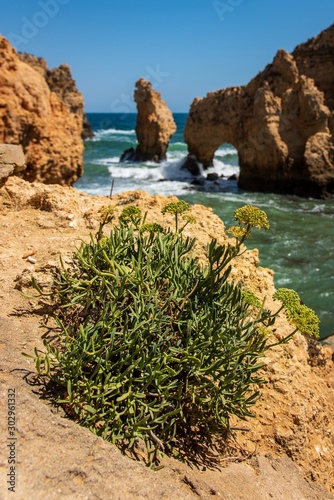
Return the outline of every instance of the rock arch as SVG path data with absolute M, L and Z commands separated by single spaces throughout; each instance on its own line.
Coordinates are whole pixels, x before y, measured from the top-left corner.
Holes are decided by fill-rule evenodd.
M 238 151 L 238 146 L 240 142 L 239 116 L 242 103 L 241 88 L 235 87 L 210 93 L 203 99 L 195 99 L 192 104 L 186 125 L 184 135 L 190 155 L 194 155 L 206 168 L 211 166 L 215 153 L 220 146 L 225 143 L 231 143 Z
M 334 168 L 333 111 L 325 105 L 323 92 L 315 86 L 313 79 L 300 73 L 293 55 L 280 49 L 271 64 L 245 86 L 232 87 L 210 93 L 202 99 L 196 98 L 191 106 L 185 129 L 185 141 L 188 146 L 189 154 L 207 168 L 212 164 L 215 152 L 222 143 L 227 142 L 233 144 L 238 151 L 240 167 L 239 186 L 244 189 L 269 192 L 294 193 L 303 196 L 325 197 L 334 195 Z M 333 26 L 328 30 L 334 30 Z

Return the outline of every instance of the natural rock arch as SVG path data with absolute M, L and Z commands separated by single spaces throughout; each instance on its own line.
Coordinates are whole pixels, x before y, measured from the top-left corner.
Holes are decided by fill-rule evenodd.
M 242 103 L 242 99 L 239 91 L 241 87 L 233 87 L 228 89 L 210 93 L 203 99 L 197 98 L 193 101 L 187 121 L 184 135 L 185 141 L 188 145 L 189 154 L 195 156 L 206 168 L 212 165 L 213 158 L 215 153 L 220 146 L 225 143 L 230 143 L 237 149 L 240 142 L 239 132 L 239 115 Z
M 294 56 L 280 49 L 271 64 L 245 86 L 228 88 L 207 94 L 203 99 L 196 98 L 192 103 L 185 129 L 185 141 L 188 145 L 189 155 L 203 164 L 205 168 L 211 165 L 217 148 L 224 142 L 232 143 L 238 152 L 240 167 L 239 186 L 244 189 L 270 192 L 293 193 L 304 196 L 323 197 L 334 194 L 334 168 L 333 111 L 325 105 L 323 92 L 316 87 L 312 79 L 300 73 Z M 334 31 L 334 26 L 328 29 Z

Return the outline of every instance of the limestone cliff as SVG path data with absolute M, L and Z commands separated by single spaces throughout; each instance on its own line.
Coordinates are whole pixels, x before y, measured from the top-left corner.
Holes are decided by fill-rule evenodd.
M 153 89 L 151 83 L 142 78 L 137 81 L 134 96 L 138 111 L 136 128 L 136 132 L 138 143 L 136 150 L 132 148 L 124 152 L 121 158 L 122 160 L 141 161 L 148 161 L 150 160 L 158 162 L 166 159 L 166 153 L 170 139 L 176 130 L 176 125 L 174 121 L 172 113 L 165 102 L 161 99 L 161 94 Z
M 51 91 L 56 93 L 59 98 L 68 105 L 71 112 L 78 115 L 82 118 L 82 138 L 84 139 L 93 137 L 94 135 L 88 120 L 84 112 L 84 100 L 81 92 L 77 89 L 76 84 L 71 74 L 70 66 L 63 64 L 56 68 L 49 70 L 47 63 L 43 58 L 34 56 L 30 54 L 19 52 L 18 55 L 21 60 L 22 61 L 30 65 L 44 77 Z
M 292 53 L 298 68 L 301 73 L 313 79 L 317 88 L 323 92 L 325 97 L 325 103 L 333 112 L 334 108 L 334 24 L 327 29 L 323 31 L 317 36 L 297 46 Z
M 82 128 L 82 114 L 72 112 L 68 104 L 51 90 L 43 75 L 47 67 L 45 61 L 31 57 L 28 63 L 22 61 L 10 44 L 5 38 L 0 36 L 0 143 L 15 144 L 21 144 L 25 153 L 27 169 L 19 175 L 27 180 L 71 185 L 82 175 L 83 151 L 83 144 L 81 136 Z M 31 64 L 31 60 L 35 60 L 35 64 Z
M 185 130 L 185 140 L 188 146 L 190 156 L 186 165 L 194 166 L 194 160 L 201 162 L 206 167 L 212 164 L 215 152 L 220 145 L 226 142 L 234 145 L 238 151 L 240 168 L 239 185 L 242 189 L 284 193 L 292 193 L 302 196 L 325 197 L 334 195 L 334 142 L 333 135 L 334 25 L 314 39 L 298 47 L 292 55 L 282 50 L 278 51 L 273 61 L 246 86 L 232 87 L 210 93 L 202 99 L 196 98 L 192 103 Z

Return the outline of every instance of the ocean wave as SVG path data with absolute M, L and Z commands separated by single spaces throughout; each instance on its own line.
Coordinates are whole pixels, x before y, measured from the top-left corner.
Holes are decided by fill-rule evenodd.
M 142 169 L 146 167 L 153 167 L 158 168 L 163 167 L 164 169 L 166 165 L 172 165 L 179 162 L 181 167 L 181 165 L 186 156 L 183 151 L 175 150 L 177 151 L 167 152 L 167 160 L 159 164 L 155 162 L 151 161 L 142 162 L 138 163 L 124 162 L 120 163 L 120 157 L 116 156 L 98 159 L 91 161 L 92 164 L 109 166 L 110 165 L 115 165 L 122 166 L 125 168 L 129 168 L 130 166 L 134 166 L 138 168 Z
M 169 145 L 169 147 L 176 146 L 180 146 L 186 148 L 187 148 L 187 144 L 184 142 L 171 142 Z
M 137 140 L 136 139 L 136 134 L 134 129 L 132 130 L 125 130 L 119 129 L 112 128 L 108 129 L 101 129 L 94 132 L 95 135 L 90 139 L 87 140 L 89 141 L 96 142 L 105 139 L 112 139 L 113 136 L 116 136 L 123 137 L 123 141 L 128 142 L 130 138 L 132 142 Z
M 216 150 L 215 155 L 216 156 L 238 155 L 238 151 L 232 146 L 226 145 L 222 145 Z
M 138 163 L 140 164 L 119 163 L 116 165 L 109 165 L 108 169 L 112 177 L 116 179 L 127 179 L 135 181 L 156 181 L 154 182 L 169 180 L 189 181 L 193 176 L 186 170 L 181 169 L 182 161 L 171 162 L 165 161 L 158 165 L 152 162 Z
M 112 177 L 120 179 L 132 179 L 134 182 L 139 181 L 153 180 L 157 181 L 168 180 L 178 180 L 189 183 L 194 180 L 194 176 L 187 170 L 181 168 L 185 157 L 184 152 L 177 151 L 167 153 L 167 160 L 159 164 L 152 161 L 148 162 L 133 163 L 127 162 L 124 163 L 120 162 L 119 157 L 115 156 L 94 160 L 93 164 L 106 166 Z M 223 180 L 239 173 L 239 167 L 225 163 L 221 160 L 215 159 L 212 167 L 204 171 L 199 163 L 200 174 L 196 179 L 202 179 L 206 183 L 206 176 L 209 174 L 216 174 L 218 178 L 215 185 L 218 186 L 220 178 Z M 212 181 L 207 181 L 208 185 L 212 185 Z
M 130 130 L 124 130 L 120 129 L 111 128 L 109 129 L 105 129 L 99 130 L 95 133 L 97 134 L 104 135 L 116 134 L 117 135 L 132 135 L 136 133 L 134 129 Z
M 209 168 L 206 173 L 215 173 L 220 177 L 230 177 L 234 175 L 239 175 L 239 171 L 240 171 L 239 167 L 234 165 L 231 165 L 215 158 L 213 162 L 213 167 Z
M 108 166 L 111 164 L 115 164 L 119 163 L 120 158 L 118 156 L 114 156 L 114 157 L 99 159 L 98 159 L 91 161 L 92 164 L 99 165 L 103 165 Z
M 145 167 L 132 167 L 128 166 L 126 167 L 119 165 L 121 166 L 109 166 L 108 170 L 113 179 L 127 179 L 135 181 L 153 180 L 157 181 L 163 178 L 162 177 L 157 169 Z
M 167 153 L 167 161 L 172 161 L 181 160 L 185 159 L 186 155 L 184 150 L 180 150 L 176 149 L 177 150 L 168 150 Z

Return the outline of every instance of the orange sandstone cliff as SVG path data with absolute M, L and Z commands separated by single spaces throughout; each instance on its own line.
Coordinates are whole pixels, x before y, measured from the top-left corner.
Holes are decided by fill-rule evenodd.
M 43 58 L 34 56 L 30 54 L 19 52 L 18 55 L 21 60 L 22 61 L 28 64 L 41 74 L 45 79 L 51 91 L 56 93 L 59 98 L 68 105 L 71 113 L 78 115 L 82 120 L 82 138 L 84 139 L 93 137 L 94 134 L 89 123 L 86 115 L 84 112 L 84 100 L 81 92 L 77 89 L 76 84 L 71 74 L 71 71 L 69 66 L 65 64 L 50 70 L 48 67 L 47 63 Z
M 32 56 L 26 63 L 20 57 L 5 38 L 0 36 L 0 143 L 15 144 L 21 144 L 25 154 L 27 169 L 19 175 L 29 181 L 41 181 L 48 184 L 56 183 L 64 185 L 71 185 L 83 174 L 83 142 L 81 137 L 83 128 L 83 103 L 82 96 L 64 89 L 70 75 L 69 67 L 65 66 L 49 72 L 50 86 L 45 78 L 45 74 L 48 70 L 45 61 L 40 64 L 31 64 L 31 60 L 38 60 Z M 61 91 L 54 92 L 56 86 L 51 83 L 57 79 L 63 82 L 64 96 L 60 95 Z
M 302 196 L 325 197 L 334 195 L 334 154 L 333 121 L 334 99 L 333 95 L 334 83 L 334 24 L 317 37 L 299 46 L 290 54 L 283 50 L 278 51 L 272 63 L 245 86 L 231 87 L 207 94 L 203 99 L 197 98 L 192 103 L 185 129 L 185 138 L 190 154 L 186 167 L 196 169 L 196 161 L 203 163 L 204 167 L 211 165 L 215 152 L 221 144 L 226 142 L 234 145 L 238 151 L 240 168 L 239 185 L 243 189 L 269 192 L 292 193 Z

